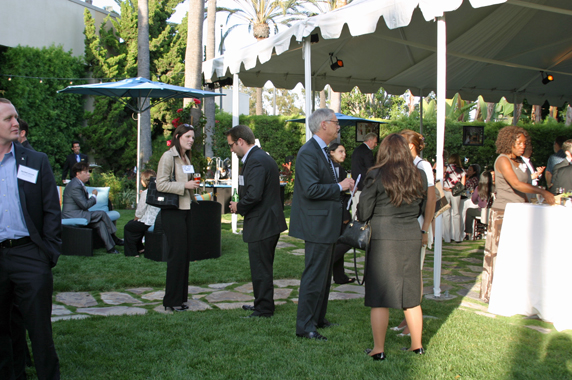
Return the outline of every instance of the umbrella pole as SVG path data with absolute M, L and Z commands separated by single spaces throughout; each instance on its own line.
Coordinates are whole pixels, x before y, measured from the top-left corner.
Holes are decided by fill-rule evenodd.
M 233 100 L 232 109 L 232 127 L 239 125 L 239 94 L 239 78 L 238 74 L 234 74 L 233 79 L 233 93 L 232 102 Z M 231 153 L 232 157 L 231 165 L 232 171 L 231 185 L 232 187 L 232 195 L 235 189 L 238 190 L 239 166 L 239 161 L 238 157 L 235 153 Z M 238 222 L 237 213 L 232 214 L 231 225 L 233 233 L 238 234 Z
M 140 188 L 140 180 L 141 176 L 140 169 L 140 141 L 141 113 L 137 113 L 137 154 L 136 175 L 136 203 L 138 204 L 139 200 Z
M 305 111 L 306 141 L 313 137 L 309 127 L 309 118 L 312 113 L 312 99 L 311 66 L 311 46 L 310 37 L 307 37 L 303 43 L 303 53 L 305 73 Z

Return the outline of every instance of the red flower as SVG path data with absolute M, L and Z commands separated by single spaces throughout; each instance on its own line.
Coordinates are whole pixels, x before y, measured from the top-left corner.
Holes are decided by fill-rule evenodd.
M 173 122 L 171 122 L 173 126 L 177 127 L 179 125 L 180 119 L 181 118 L 177 118 L 175 119 L 171 121 Z
M 196 105 L 200 105 L 201 103 L 202 102 L 198 99 L 195 99 L 193 100 Z
M 166 144 L 169 148 L 172 144 L 172 141 L 170 140 L 169 139 L 166 143 Z
M 183 111 L 183 108 L 181 108 L 176 111 L 178 113 L 179 113 Z
M 219 123 L 219 120 L 215 120 L 215 123 Z

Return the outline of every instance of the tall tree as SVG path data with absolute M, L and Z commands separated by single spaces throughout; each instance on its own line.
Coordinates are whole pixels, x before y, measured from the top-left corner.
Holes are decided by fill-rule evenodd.
M 207 27 L 206 50 L 206 59 L 209 60 L 215 58 L 215 43 L 216 21 L 216 0 L 209 0 L 207 10 Z M 215 97 L 204 99 L 204 108 L 206 117 L 205 134 L 205 154 L 208 158 L 213 156 L 212 147 L 212 132 L 214 131 L 215 121 Z
M 203 31 L 204 9 L 204 0 L 189 0 L 189 7 L 187 25 L 187 43 L 185 57 L 185 87 L 197 89 L 202 89 L 201 73 L 203 57 Z M 187 105 L 192 99 L 185 99 L 183 104 Z
M 278 24 L 290 25 L 290 22 L 307 16 L 307 12 L 303 10 L 297 0 L 233 0 L 240 8 L 232 8 L 222 7 L 217 9 L 220 11 L 228 12 L 227 25 L 232 16 L 237 18 L 242 21 L 228 28 L 223 37 L 224 40 L 228 34 L 238 27 L 247 26 L 249 32 L 252 31 L 254 37 L 259 41 L 268 38 L 271 32 L 271 26 L 273 26 L 274 33 L 278 33 Z M 261 115 L 263 112 L 262 88 L 257 88 L 256 93 L 256 115 Z
M 138 76 L 145 78 L 150 79 L 149 35 L 149 15 L 148 0 L 138 0 Z M 150 109 L 139 114 L 140 122 L 140 160 L 142 162 L 137 162 L 137 167 L 140 172 L 144 168 L 144 164 L 148 161 L 152 154 L 151 131 L 151 118 Z M 145 99 L 142 108 L 147 108 L 149 105 L 149 99 Z

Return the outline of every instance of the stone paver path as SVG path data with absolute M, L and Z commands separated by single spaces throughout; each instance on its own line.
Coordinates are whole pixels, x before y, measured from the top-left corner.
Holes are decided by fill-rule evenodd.
M 132 315 L 142 315 L 150 312 L 167 313 L 162 305 L 165 290 L 146 287 L 127 289 L 123 292 L 63 292 L 56 294 L 52 312 L 52 321 L 88 318 L 92 315 L 103 316 Z M 488 306 L 480 301 L 479 296 L 483 249 L 482 245 L 475 247 L 474 243 L 465 242 L 460 244 L 444 244 L 443 251 L 440 289 L 443 294 L 457 295 L 464 298 L 459 309 L 492 318 L 497 316 L 488 313 Z M 252 283 L 242 283 L 231 282 L 188 287 L 189 295 L 188 312 L 196 312 L 214 309 L 226 310 L 239 309 L 244 305 L 253 305 L 254 300 Z M 276 306 L 291 303 L 297 304 L 297 297 L 300 285 L 300 279 L 276 279 L 274 283 L 274 297 Z M 365 288 L 356 284 L 337 285 L 332 283 L 329 300 L 334 301 L 364 298 Z M 433 276 L 434 254 L 433 250 L 427 250 L 423 271 L 424 294 L 430 297 L 433 293 Z M 278 244 L 281 253 L 304 256 L 303 241 L 282 235 Z M 350 277 L 354 277 L 353 251 L 349 251 L 345 257 L 345 271 Z M 358 269 L 362 276 L 364 271 L 365 257 L 357 257 Z M 526 327 L 546 334 L 553 330 L 531 325 Z M 468 252 L 473 257 L 465 257 Z M 423 318 L 436 318 L 429 315 Z

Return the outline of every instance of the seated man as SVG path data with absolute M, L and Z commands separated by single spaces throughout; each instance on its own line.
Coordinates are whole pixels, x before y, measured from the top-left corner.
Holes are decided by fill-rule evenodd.
M 85 186 L 90 177 L 89 166 L 87 162 L 83 161 L 75 164 L 72 168 L 72 174 L 73 178 L 66 187 L 64 192 L 62 218 L 85 218 L 88 222 L 88 227 L 96 229 L 104 243 L 108 253 L 118 254 L 119 252 L 115 249 L 115 245 L 123 245 L 124 241 L 115 236 L 116 228 L 105 211 L 88 211 L 89 208 L 96 204 L 97 190 L 93 190 L 91 195 L 89 195 Z
M 562 145 L 562 150 L 564 151 L 566 158 L 563 162 L 559 164 L 554 167 L 553 185 L 549 190 L 554 194 L 558 194 L 560 188 L 564 189 L 563 192 L 572 192 L 572 139 L 570 139 L 565 141 Z

